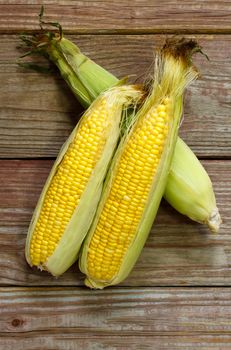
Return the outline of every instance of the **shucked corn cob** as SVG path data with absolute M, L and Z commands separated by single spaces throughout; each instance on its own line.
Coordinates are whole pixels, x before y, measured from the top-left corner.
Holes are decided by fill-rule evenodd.
M 136 261 L 148 236 L 167 182 L 167 178 L 177 137 L 178 128 L 182 111 L 182 94 L 186 86 L 198 76 L 197 70 L 190 63 L 191 54 L 198 48 L 194 41 L 184 41 L 169 41 L 157 55 L 156 59 L 155 76 L 153 90 L 143 106 L 138 113 L 136 122 L 128 135 L 122 140 L 111 166 L 99 207 L 91 228 L 83 245 L 79 263 L 81 271 L 86 274 L 85 284 L 92 288 L 101 288 L 121 282 L 129 273 Z
M 141 92 L 134 86 L 118 86 L 99 96 L 92 105 L 85 113 L 76 127 L 64 145 L 53 167 L 40 197 L 29 228 L 26 245 L 26 256 L 28 263 L 47 270 L 57 276 L 64 272 L 77 258 L 78 251 L 91 223 L 101 194 L 102 184 L 110 161 L 119 138 L 122 110 L 123 106 L 127 106 L 132 103 L 136 103 L 141 96 Z
M 188 146 L 178 137 L 171 167 L 170 176 L 166 184 L 165 197 L 170 204 L 181 213 L 198 222 L 207 224 L 212 231 L 218 232 L 221 220 L 217 207 L 212 185 L 208 175 L 203 167 Z M 48 55 L 51 60 L 57 65 L 62 75 L 75 95 L 84 106 L 89 106 L 94 99 L 103 91 L 117 83 L 118 79 L 91 60 L 87 56 L 83 55 L 77 46 L 58 33 L 43 32 L 33 39 L 34 50 L 38 50 L 42 53 Z M 25 38 L 25 41 L 30 44 L 30 39 Z

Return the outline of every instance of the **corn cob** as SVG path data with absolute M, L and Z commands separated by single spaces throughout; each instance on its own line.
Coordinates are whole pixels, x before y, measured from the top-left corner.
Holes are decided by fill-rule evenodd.
M 197 70 L 192 66 L 189 57 L 198 47 L 194 41 L 173 41 L 166 42 L 162 50 L 157 54 L 153 90 L 143 106 L 138 113 L 136 122 L 127 136 L 122 140 L 113 160 L 97 212 L 91 228 L 83 245 L 79 263 L 80 269 L 86 276 L 85 284 L 92 288 L 101 288 L 121 282 L 129 273 L 138 258 L 150 230 L 161 200 L 165 188 L 176 141 L 178 129 L 182 111 L 182 95 L 186 86 L 198 76 Z
M 136 86 L 117 86 L 99 96 L 85 113 L 62 148 L 56 160 L 40 197 L 29 228 L 26 245 L 26 258 L 29 264 L 47 270 L 56 276 L 62 274 L 75 261 L 82 242 L 91 224 L 101 193 L 102 185 L 107 169 L 120 135 L 122 108 L 137 102 L 141 95 Z

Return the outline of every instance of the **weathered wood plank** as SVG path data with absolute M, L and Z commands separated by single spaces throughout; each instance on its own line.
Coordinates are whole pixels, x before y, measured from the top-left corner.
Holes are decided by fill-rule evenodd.
M 11 350 L 15 344 L 18 350 L 47 349 L 109 349 L 162 349 L 182 349 L 230 349 L 231 331 L 231 324 L 229 319 L 231 311 L 231 289 L 207 288 L 153 288 L 126 289 L 116 288 L 103 291 L 92 291 L 76 288 L 19 288 L 1 288 L 0 293 L 0 305 L 1 309 L 0 328 L 1 332 L 0 344 L 3 349 Z
M 126 286 L 195 285 L 231 285 L 231 228 L 230 205 L 231 188 L 230 183 L 231 161 L 203 161 L 205 166 L 213 181 L 219 207 L 223 220 L 222 228 L 219 235 L 209 234 L 207 228 L 193 222 L 177 213 L 164 202 L 161 207 L 151 233 L 144 249 L 133 271 L 127 280 L 122 283 Z M 77 265 L 73 267 L 58 279 L 53 278 L 46 273 L 38 271 L 27 266 L 24 256 L 24 249 L 25 239 L 30 219 L 38 197 L 53 162 L 47 160 L 7 161 L 1 160 L 0 165 L 0 196 L 1 200 L 0 207 L 0 245 L 1 249 L 0 260 L 0 285 L 83 285 L 83 276 L 78 271 Z
M 0 68 L 1 79 L 0 92 L 0 157 L 47 157 L 56 156 L 62 144 L 75 124 L 81 108 L 64 83 L 58 75 L 44 75 L 25 70 L 19 67 L 14 62 L 18 59 L 19 52 L 16 48 L 19 43 L 17 36 L 1 35 Z M 229 157 L 231 153 L 230 125 L 231 53 L 231 36 L 216 35 L 212 36 L 201 35 L 196 37 L 210 58 L 210 63 L 203 57 L 197 56 L 195 60 L 200 68 L 203 76 L 188 89 L 185 105 L 185 116 L 181 131 L 181 135 L 199 156 L 206 157 Z M 153 59 L 153 46 L 158 47 L 164 42 L 165 36 L 159 35 L 130 35 L 125 36 L 117 35 L 100 35 L 94 36 L 84 35 L 82 36 L 70 36 L 80 47 L 84 52 L 118 76 L 122 77 L 128 74 L 139 76 L 140 81 L 147 72 Z M 131 81 L 135 80 L 135 76 L 131 76 Z
M 14 333 L 14 336 L 3 333 L 2 335 L 0 332 L 0 345 L 6 350 L 11 350 L 15 348 L 18 350 L 61 350 L 65 349 L 72 350 L 80 349 L 89 350 L 100 350 L 104 349 L 123 350 L 169 350 L 171 345 L 171 350 L 209 350 L 230 350 L 231 336 L 226 334 L 213 334 L 205 335 L 199 334 L 181 335 L 170 334 L 166 335 L 156 334 L 153 336 L 144 336 L 126 335 L 124 338 L 119 335 L 112 334 L 108 336 L 90 334 L 74 333 L 65 328 L 60 335 L 58 330 L 54 335 L 44 331 L 35 334 L 32 332 L 21 335 L 20 333 Z
M 125 1 L 106 0 L 100 1 L 76 1 L 72 0 L 66 1 L 62 0 L 56 1 L 45 0 L 45 1 L 36 0 L 24 1 L 25 0 L 6 1 L 2 0 L 1 5 L 0 30 L 3 32 L 16 32 L 19 30 L 33 30 L 38 28 L 38 15 L 42 2 L 45 6 L 46 10 L 46 19 L 50 21 L 60 21 L 66 31 L 82 33 L 103 32 L 119 32 L 140 31 L 152 33 L 167 32 L 230 32 L 231 8 L 230 2 L 220 0 L 218 5 L 217 1 L 206 0 L 190 1 L 184 2 L 175 0 L 151 1 L 147 0 Z

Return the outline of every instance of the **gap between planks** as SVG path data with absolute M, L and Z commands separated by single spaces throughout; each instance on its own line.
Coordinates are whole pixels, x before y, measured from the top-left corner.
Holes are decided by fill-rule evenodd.
M 105 288 L 104 291 L 107 290 L 111 290 L 111 291 L 119 289 L 127 290 L 134 289 L 138 289 L 143 290 L 148 289 L 152 289 L 156 290 L 156 288 L 163 289 L 163 290 L 168 289 L 178 289 L 183 288 L 184 290 L 197 289 L 213 289 L 215 288 L 219 290 L 226 289 L 230 289 L 231 291 L 231 284 L 229 285 L 211 285 L 207 284 L 197 285 L 188 285 L 184 286 L 176 285 L 164 285 L 158 284 L 158 286 L 148 285 L 141 285 L 137 286 L 127 285 L 124 282 L 123 285 L 118 285 Z M 66 285 L 60 284 L 53 285 L 39 284 L 38 285 L 34 284 L 33 285 L 29 284 L 18 285 L 14 284 L 6 285 L 0 283 L 0 289 L 4 289 L 9 290 L 13 288 L 18 290 L 29 289 L 33 290 L 34 289 L 38 288 L 46 290 L 52 290 L 50 289 L 58 290 L 56 289 L 64 290 L 62 289 L 69 290 L 73 290 L 72 289 L 81 291 L 94 290 L 84 286 L 85 285 L 75 285 L 70 284 Z
M 231 35 L 231 29 L 221 29 L 217 30 L 217 29 L 211 30 L 213 29 L 207 30 L 202 29 L 194 30 L 195 29 L 189 30 L 185 29 L 185 30 L 156 30 L 158 29 L 150 30 L 144 30 L 146 29 L 141 30 L 137 29 L 129 30 L 124 29 L 112 30 L 108 29 L 100 30 L 71 30 L 65 29 L 65 35 L 76 35 L 80 36 L 89 35 L 99 36 L 100 35 L 122 35 L 120 36 L 127 35 L 131 35 L 129 36 L 138 35 L 195 35 Z M 0 30 L 0 35 L 18 35 L 25 31 L 19 30 Z M 38 33 L 38 30 L 26 30 L 26 35 Z

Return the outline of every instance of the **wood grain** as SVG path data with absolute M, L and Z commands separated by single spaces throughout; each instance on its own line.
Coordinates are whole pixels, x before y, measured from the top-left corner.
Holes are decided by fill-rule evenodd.
M 0 81 L 0 158 L 10 158 L 19 160 L 0 160 L 0 301 L 0 349 L 37 350 L 100 350 L 104 349 L 121 350 L 180 350 L 229 350 L 231 342 L 231 225 L 230 209 L 231 138 L 230 116 L 231 38 L 231 1 L 200 0 L 196 1 L 164 0 L 160 1 L 138 0 L 131 1 L 99 0 L 82 1 L 70 0 L 0 0 Z M 211 159 L 203 162 L 212 179 L 223 220 L 222 228 L 219 235 L 211 235 L 206 228 L 178 214 L 163 201 L 148 241 L 135 268 L 123 285 L 101 291 L 91 291 L 83 287 L 83 276 L 75 265 L 58 280 L 45 273 L 32 269 L 25 263 L 24 252 L 25 238 L 34 207 L 53 162 L 50 158 L 56 156 L 62 144 L 77 122 L 82 109 L 58 74 L 44 75 L 24 70 L 16 64 L 20 52 L 17 34 L 25 30 L 31 32 L 38 30 L 38 15 L 41 4 L 45 5 L 47 20 L 60 22 L 71 40 L 75 41 L 85 53 L 119 77 L 131 75 L 130 81 L 140 81 L 148 74 L 153 57 L 152 47 L 160 46 L 168 33 L 190 35 L 198 40 L 210 58 L 210 63 L 201 57 L 195 58 L 203 77 L 189 88 L 185 102 L 185 116 L 181 134 L 198 156 Z M 44 62 L 41 58 L 34 58 L 33 62 Z M 24 160 L 21 158 L 41 158 L 45 159 Z
M 223 220 L 222 228 L 218 235 L 210 234 L 206 227 L 192 222 L 179 214 L 163 202 L 146 245 L 133 271 L 127 280 L 123 282 L 124 286 L 196 285 L 231 285 L 231 235 L 230 200 L 231 190 L 230 183 L 231 161 L 203 161 L 205 166 L 214 184 L 218 204 Z M 79 273 L 78 267 L 74 266 L 60 278 L 56 279 L 43 272 L 31 268 L 25 263 L 24 252 L 25 238 L 34 207 L 43 185 L 51 167 L 53 161 L 45 160 L 6 161 L 2 160 L 0 164 L 0 196 L 1 200 L 0 207 L 0 285 L 40 285 L 83 285 L 83 275 Z
M 85 33 L 108 32 L 113 33 L 142 32 L 154 33 L 165 32 L 213 32 L 230 32 L 231 6 L 229 1 L 218 0 L 219 2 L 211 0 L 185 1 L 169 0 L 157 1 L 141 0 L 131 1 L 127 0 L 123 1 L 108 0 L 94 1 L 78 1 L 70 0 L 66 1 L 62 0 L 56 1 L 44 0 L 46 1 L 36 0 L 25 1 L 23 0 L 16 0 L 14 1 L 1 1 L 1 7 L 0 28 L 1 32 L 16 32 L 20 30 L 33 30 L 38 28 L 38 15 L 42 2 L 45 6 L 46 12 L 46 19 L 50 21 L 57 21 L 61 22 L 65 30 L 71 32 Z
M 117 288 L 101 291 L 92 291 L 84 289 L 74 288 L 0 288 L 0 297 L 1 316 L 0 321 L 0 346 L 6 350 L 11 350 L 16 345 L 18 350 L 49 349 L 127 349 L 169 349 L 170 344 L 172 349 L 229 349 L 231 337 L 231 325 L 228 320 L 231 312 L 231 292 L 230 288 L 222 290 L 218 288 L 136 288 L 125 289 Z
M 88 350 L 100 350 L 104 349 L 123 350 L 169 350 L 169 346 L 171 345 L 171 350 L 230 350 L 231 337 L 229 334 L 221 335 L 216 333 L 204 335 L 202 334 L 179 335 L 171 334 L 166 335 L 156 334 L 153 336 L 143 336 L 127 335 L 123 337 L 114 333 L 109 336 L 97 335 L 87 333 L 83 334 L 79 333 L 77 334 L 69 331 L 65 328 L 60 335 L 58 330 L 55 334 L 50 334 L 45 331 L 41 331 L 37 335 L 32 332 L 21 335 L 20 333 L 15 333 L 12 338 L 12 334 L 0 333 L 1 338 L 0 342 L 5 350 L 13 350 L 16 346 L 18 350 L 64 350 L 62 349 L 75 350 L 81 349 Z
M 54 75 L 45 75 L 32 72 L 18 67 L 15 62 L 20 54 L 16 47 L 20 44 L 17 36 L 2 35 L 0 58 L 0 73 L 1 77 L 0 94 L 0 157 L 13 158 L 32 157 L 51 157 L 56 156 L 62 144 L 76 123 L 81 109 L 78 103 L 58 74 Z M 231 83 L 231 36 L 216 35 L 212 36 L 198 35 L 196 37 L 210 58 L 209 63 L 204 57 L 198 56 L 194 58 L 203 76 L 189 88 L 186 97 L 184 122 L 181 129 L 181 135 L 185 140 L 200 157 L 231 157 L 230 95 Z M 101 35 L 95 36 L 84 35 L 80 36 L 69 36 L 70 39 L 77 43 L 83 51 L 117 76 L 131 75 L 131 81 L 141 81 L 147 74 L 153 59 L 153 46 L 157 47 L 164 43 L 165 36 L 159 35 Z

